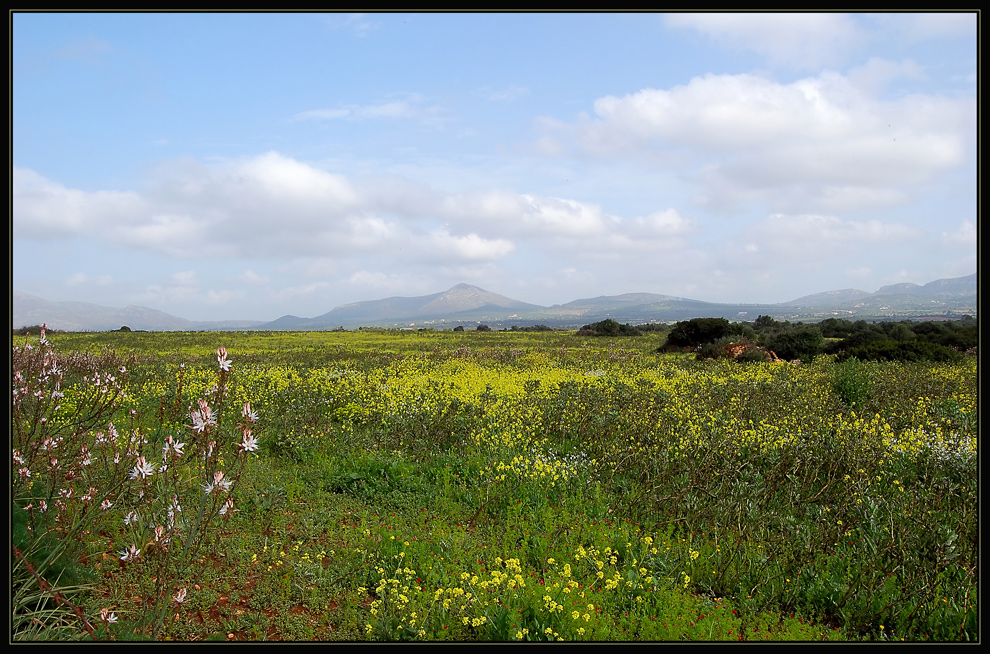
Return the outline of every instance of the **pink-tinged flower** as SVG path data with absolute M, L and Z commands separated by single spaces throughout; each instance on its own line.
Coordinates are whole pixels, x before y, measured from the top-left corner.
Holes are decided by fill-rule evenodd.
M 180 604 L 185 603 L 187 595 L 187 588 L 183 588 L 179 589 L 175 596 L 173 597 L 174 601 Z
M 170 538 L 167 534 L 164 526 L 160 525 L 154 528 L 154 541 L 157 543 L 161 543 L 164 549 L 168 549 L 164 547 L 170 542 Z
M 140 477 L 143 479 L 153 475 L 155 469 L 153 464 L 149 462 L 146 462 L 144 457 L 140 456 L 135 467 L 132 470 L 130 474 L 130 479 L 136 479 Z
M 182 449 L 185 445 L 185 443 L 176 443 L 172 436 L 168 436 L 165 444 L 163 448 L 163 460 L 166 459 L 170 452 L 177 458 L 181 457 L 183 453 Z
M 226 501 L 222 506 L 219 511 L 220 516 L 226 515 L 229 511 L 233 509 L 234 503 L 233 498 L 228 497 Z
M 124 520 L 125 526 L 138 521 L 138 515 L 133 510 L 125 515 Z
M 224 347 L 220 347 L 217 351 L 217 356 L 219 365 L 222 371 L 229 371 L 232 363 L 231 361 L 227 359 L 227 352 Z
M 105 511 L 110 509 L 113 505 L 114 504 L 108 500 L 110 499 L 104 499 L 102 503 L 101 504 L 101 509 Z
M 243 439 L 239 446 L 243 451 L 248 452 L 255 451 L 259 448 L 257 439 L 252 434 L 250 429 L 245 429 L 243 432 Z
M 210 427 L 216 425 L 216 421 L 209 406 L 205 400 L 201 399 L 198 402 L 200 408 L 198 412 L 194 411 L 190 415 L 193 423 L 192 428 L 197 433 L 201 433 L 205 431 Z
M 213 483 L 209 483 L 203 487 L 205 492 L 209 494 L 216 490 L 222 492 L 227 492 L 232 485 L 232 481 L 228 479 L 224 479 L 224 475 L 223 471 L 216 471 L 214 474 L 214 479 Z
M 110 612 L 108 608 L 102 608 L 100 611 L 100 620 L 108 624 L 116 623 L 118 619 L 115 613 Z
M 141 550 L 137 548 L 133 543 L 129 548 L 129 549 L 119 552 L 120 556 L 120 560 L 125 561 L 129 561 L 137 559 L 140 555 Z
M 31 473 L 30 470 L 26 467 L 22 467 L 18 470 L 18 474 L 22 477 L 27 478 L 31 477 Z
M 257 421 L 257 416 L 255 412 L 251 410 L 250 403 L 248 402 L 243 403 L 242 416 L 249 422 L 253 423 Z

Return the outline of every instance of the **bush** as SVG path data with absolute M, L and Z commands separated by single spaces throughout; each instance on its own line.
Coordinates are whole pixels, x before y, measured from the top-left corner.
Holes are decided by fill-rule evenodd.
M 880 339 L 866 345 L 849 349 L 838 356 L 840 360 L 855 358 L 862 360 L 907 362 L 914 361 L 926 361 L 942 363 L 955 362 L 963 357 L 960 353 L 944 346 L 931 342 L 918 340 L 901 342 L 888 339 Z
M 816 326 L 808 326 L 799 324 L 788 327 L 782 330 L 765 335 L 761 338 L 761 344 L 767 349 L 773 352 L 782 359 L 789 360 L 800 359 L 806 361 L 812 360 L 816 355 L 821 354 L 824 348 L 824 340 L 821 330 Z
M 696 347 L 703 344 L 713 342 L 731 333 L 731 326 L 726 318 L 697 318 L 676 323 L 667 338 L 666 347 L 678 348 L 687 347 Z

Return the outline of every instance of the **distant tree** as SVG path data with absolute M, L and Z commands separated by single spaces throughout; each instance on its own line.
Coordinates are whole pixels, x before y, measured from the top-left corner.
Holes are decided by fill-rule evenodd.
M 132 331 L 132 329 L 125 325 L 120 327 L 117 331 L 122 332 L 130 332 Z
M 696 347 L 703 344 L 713 342 L 731 333 L 731 326 L 728 320 L 724 318 L 696 318 L 686 321 L 677 322 L 668 335 L 665 347 L 677 348 L 688 347 Z
M 462 325 L 458 325 L 452 330 L 455 332 L 464 332 L 464 326 Z
M 606 320 L 583 326 L 577 333 L 577 335 L 584 336 L 606 336 L 610 337 L 623 336 L 635 336 L 640 334 L 638 328 L 630 324 L 621 324 L 613 319 L 606 319 Z
M 822 353 L 825 343 L 821 330 L 818 326 L 796 324 L 761 337 L 761 343 L 764 348 L 773 352 L 782 359 L 787 360 L 801 359 L 803 361 L 809 361 L 817 355 Z
M 754 323 L 754 328 L 758 333 L 766 330 L 775 328 L 780 324 L 770 316 L 766 315 L 760 315 Z
M 916 361 L 949 362 L 958 361 L 963 355 L 956 351 L 938 344 L 918 339 L 912 341 L 900 342 L 892 339 L 884 338 L 859 347 L 852 348 L 840 354 L 839 359 L 844 360 L 852 357 L 862 360 L 891 361 Z
M 491 328 L 488 326 L 484 324 L 479 324 L 476 329 L 476 331 L 481 332 L 490 332 Z

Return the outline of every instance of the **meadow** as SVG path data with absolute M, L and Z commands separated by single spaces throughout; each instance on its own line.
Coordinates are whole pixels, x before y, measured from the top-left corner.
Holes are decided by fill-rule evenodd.
M 596 338 L 561 332 L 103 333 L 14 336 L 12 361 L 12 639 L 87 640 L 766 641 L 978 641 L 978 405 L 976 356 L 955 364 L 841 362 L 826 356 L 801 364 L 695 360 L 691 354 L 657 354 L 662 337 Z

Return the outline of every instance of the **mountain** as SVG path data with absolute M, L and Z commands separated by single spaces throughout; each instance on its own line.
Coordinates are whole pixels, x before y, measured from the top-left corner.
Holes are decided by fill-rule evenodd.
M 544 308 L 519 301 L 466 284 L 458 284 L 444 292 L 416 297 L 392 297 L 379 300 L 357 302 L 339 306 L 316 318 L 304 319 L 287 316 L 261 326 L 261 329 L 333 329 L 339 326 L 347 327 L 380 324 L 397 326 L 401 323 L 436 321 L 458 321 L 469 322 L 493 317 L 504 318 L 524 312 L 536 311 Z
M 842 290 L 828 291 L 802 297 L 788 302 L 782 303 L 784 306 L 807 307 L 831 307 L 850 302 L 854 302 L 863 298 L 871 295 L 869 292 L 853 289 L 846 289 Z
M 960 315 L 964 313 L 975 315 L 977 311 L 977 279 L 975 273 L 964 277 L 937 280 L 921 286 L 913 283 L 901 283 L 884 286 L 872 293 L 850 289 L 843 291 L 832 291 L 803 297 L 783 304 L 793 310 L 812 309 L 811 317 L 831 317 L 825 313 L 841 317 L 854 316 L 858 319 L 889 317 L 902 314 L 913 314 L 918 316 L 943 314 L 947 313 Z
M 722 317 L 735 321 L 751 321 L 764 314 L 779 320 L 812 322 L 834 317 L 861 320 L 947 318 L 978 314 L 976 273 L 965 277 L 937 280 L 924 285 L 903 283 L 885 286 L 872 293 L 854 289 L 826 291 L 778 304 L 742 304 L 714 303 L 653 293 L 636 293 L 580 299 L 547 307 L 526 303 L 467 284 L 459 284 L 443 292 L 417 297 L 396 297 L 344 304 L 312 319 L 288 315 L 273 321 L 231 321 L 193 322 L 144 307 L 111 308 L 79 302 L 53 302 L 15 291 L 12 297 L 13 328 L 45 323 L 54 329 L 69 331 L 105 331 L 127 326 L 134 330 L 171 331 L 249 329 L 315 331 L 366 326 L 397 327 L 436 327 L 473 326 L 483 322 L 494 329 L 541 324 L 557 327 L 578 327 L 608 318 L 633 323 L 681 321 L 699 317 Z
M 126 326 L 133 330 L 162 331 L 178 331 L 248 329 L 257 325 L 261 321 L 228 321 L 194 322 L 143 306 L 129 306 L 122 309 L 81 302 L 54 302 L 35 296 L 14 291 L 12 295 L 12 328 L 45 324 L 51 329 L 63 331 L 110 331 Z

